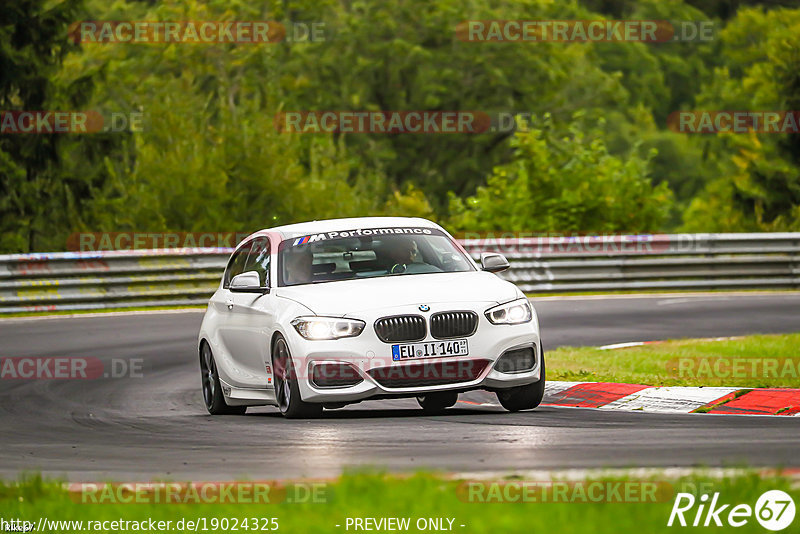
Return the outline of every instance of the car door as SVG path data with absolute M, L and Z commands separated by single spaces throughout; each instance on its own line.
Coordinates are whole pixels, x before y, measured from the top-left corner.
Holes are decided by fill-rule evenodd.
M 221 373 L 221 378 L 233 386 L 242 387 L 253 381 L 252 372 L 248 372 L 241 360 L 242 346 L 240 341 L 242 327 L 239 316 L 235 311 L 235 293 L 230 291 L 230 281 L 237 275 L 243 273 L 253 241 L 251 240 L 240 245 L 230 258 L 222 280 L 222 286 L 211 299 L 210 304 L 218 314 L 217 342 L 218 346 L 216 352 Z
M 231 306 L 228 311 L 229 314 L 226 345 L 229 346 L 237 364 L 239 387 L 264 388 L 268 386 L 267 367 L 271 361 L 269 346 L 270 337 L 274 328 L 275 314 L 273 308 L 274 298 L 269 292 L 261 293 L 234 292 L 229 289 Z M 269 237 L 264 236 L 253 239 L 242 272 L 256 271 L 259 275 L 261 288 L 269 288 L 269 275 L 271 263 L 271 250 Z
M 221 352 L 226 358 L 230 359 L 230 352 L 224 338 L 228 337 L 227 333 L 230 316 L 229 312 L 233 306 L 232 294 L 229 289 L 231 279 L 235 276 L 242 273 L 253 241 L 249 241 L 240 245 L 231 256 L 229 260 L 223 275 L 221 287 L 214 293 L 209 301 L 209 307 L 216 315 L 216 329 L 212 336 L 212 342 L 218 350 L 214 352 Z

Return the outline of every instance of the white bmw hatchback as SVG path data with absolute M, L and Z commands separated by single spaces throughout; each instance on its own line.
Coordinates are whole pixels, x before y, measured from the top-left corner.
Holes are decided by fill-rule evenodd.
M 243 241 L 232 254 L 219 287 L 210 300 L 199 334 L 199 355 L 204 403 L 211 414 L 244 413 L 248 406 L 276 405 L 286 417 L 314 417 L 325 408 L 337 408 L 366 399 L 416 397 L 424 411 L 438 412 L 456 404 L 459 393 L 478 388 L 495 392 L 502 406 L 512 411 L 536 408 L 542 400 L 545 381 L 545 364 L 536 312 L 519 288 L 492 273 L 508 268 L 508 262 L 500 254 L 483 254 L 480 267 L 443 228 L 427 220 L 414 218 L 353 218 L 301 223 L 256 232 Z

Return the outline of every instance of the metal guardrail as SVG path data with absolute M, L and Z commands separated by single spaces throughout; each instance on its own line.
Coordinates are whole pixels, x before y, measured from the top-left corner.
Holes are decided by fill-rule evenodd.
M 699 290 L 776 288 L 781 289 L 800 289 L 800 233 L 761 233 L 757 234 L 691 234 L 509 239 L 465 239 L 461 244 L 476 257 L 479 251 L 504 253 L 512 266 L 503 276 L 528 293 L 589 292 L 597 291 L 694 289 Z
M 476 260 L 482 252 L 501 252 L 509 259 L 512 267 L 501 275 L 528 293 L 549 293 L 590 291 L 765 288 L 800 289 L 800 233 L 698 234 L 507 238 L 490 236 L 462 239 L 461 243 Z M 162 306 L 203 305 L 217 286 L 231 250 L 226 248 L 143 250 L 103 252 L 77 252 L 0 255 L 0 313 Z
M 204 305 L 219 283 L 222 271 L 232 250 L 223 248 L 193 249 L 143 250 L 101 252 L 77 252 L 0 255 L 0 314 L 27 311 L 51 311 L 138 307 Z

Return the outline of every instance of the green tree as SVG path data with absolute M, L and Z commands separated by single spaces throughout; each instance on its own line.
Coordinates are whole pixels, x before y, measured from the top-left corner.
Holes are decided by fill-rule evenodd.
M 295 83 L 285 105 L 306 109 L 430 110 L 434 111 L 477 110 L 493 114 L 499 112 L 548 113 L 566 122 L 579 109 L 591 122 L 626 104 L 626 94 L 617 77 L 597 67 L 591 44 L 527 42 L 517 43 L 463 42 L 455 29 L 466 20 L 590 18 L 589 12 L 573 1 L 556 4 L 547 0 L 510 0 L 488 3 L 481 0 L 409 0 L 382 2 L 347 2 L 323 3 L 315 9 L 303 12 L 305 17 L 328 21 L 332 37 L 296 54 L 293 48 L 291 61 L 283 65 L 281 72 Z M 391 190 L 401 190 L 410 182 L 425 193 L 438 213 L 445 211 L 447 191 L 460 196 L 473 192 L 495 166 L 508 160 L 510 132 L 496 132 L 478 134 L 383 135 L 345 134 L 347 146 L 369 164 L 378 156 Z
M 69 230 L 91 196 L 90 191 L 107 179 L 103 164 L 104 154 L 118 143 L 106 134 L 79 136 L 59 134 L 8 134 L 0 137 L 0 251 L 14 252 L 51 249 L 61 247 Z M 56 76 L 66 53 L 74 48 L 67 39 L 68 25 L 79 17 L 82 8 L 80 0 L 66 0 L 55 4 L 41 0 L 21 0 L 0 3 L 0 111 L 80 110 L 90 96 L 96 76 L 85 73 L 68 84 L 61 83 Z M 70 163 L 80 159 L 79 167 Z
M 295 44 L 290 52 L 281 45 L 193 45 L 87 44 L 80 54 L 69 56 L 62 74 L 67 79 L 101 67 L 108 75 L 104 90 L 93 103 L 105 109 L 142 110 L 146 118 L 144 131 L 136 133 L 125 146 L 123 156 L 107 162 L 114 178 L 94 194 L 93 207 L 82 222 L 82 230 L 192 231 L 246 231 L 308 219 L 379 213 L 383 208 L 385 181 L 376 165 L 365 166 L 341 140 L 327 134 L 295 135 L 278 132 L 273 123 L 276 112 L 283 107 L 286 80 L 280 73 L 309 45 Z M 122 20 L 274 20 L 279 14 L 277 3 L 255 6 L 247 2 L 188 2 L 177 4 L 146 5 L 118 2 L 107 9 L 101 19 Z
M 723 172 L 692 202 L 684 217 L 686 229 L 692 231 L 772 231 L 800 229 L 800 140 L 797 134 L 752 134 L 748 135 L 738 134 L 721 134 L 702 141 L 707 152 L 722 160 Z M 704 89 L 698 100 L 705 109 L 742 110 L 800 110 L 800 10 L 779 9 L 766 12 L 759 9 L 746 9 L 739 12 L 722 34 L 726 66 L 715 71 L 715 77 Z
M 475 231 L 519 231 L 601 233 L 612 232 L 645 232 L 658 230 L 668 215 L 672 198 L 667 184 L 652 187 L 648 174 L 649 159 L 634 155 L 626 160 L 609 154 L 601 137 L 585 133 L 573 124 L 567 136 L 557 135 L 550 119 L 546 118 L 539 125 L 535 125 L 526 132 L 517 134 L 511 144 L 516 151 L 512 162 L 495 168 L 486 185 L 478 188 L 477 194 L 464 200 L 454 196 L 450 198 L 451 218 L 448 223 L 454 230 Z

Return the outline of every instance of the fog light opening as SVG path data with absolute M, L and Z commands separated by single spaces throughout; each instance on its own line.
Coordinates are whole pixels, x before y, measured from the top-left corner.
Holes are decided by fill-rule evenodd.
M 535 352 L 534 347 L 524 347 L 526 348 L 513 349 L 505 352 L 497 361 L 494 368 L 498 371 L 504 373 L 518 373 L 532 371 L 536 365 Z
M 336 362 L 310 362 L 310 381 L 315 387 L 322 388 L 328 388 L 349 387 L 361 383 L 363 379 L 355 368 L 351 364 Z

